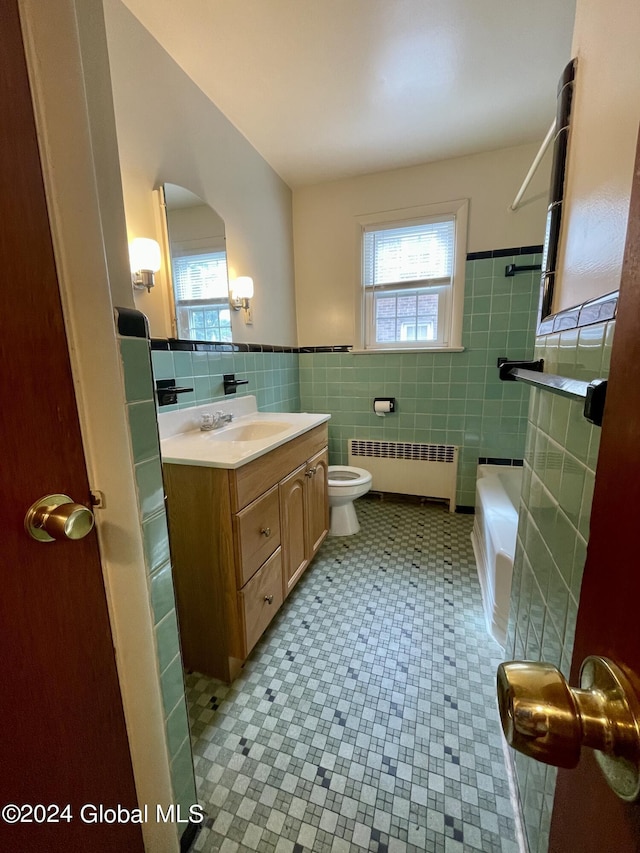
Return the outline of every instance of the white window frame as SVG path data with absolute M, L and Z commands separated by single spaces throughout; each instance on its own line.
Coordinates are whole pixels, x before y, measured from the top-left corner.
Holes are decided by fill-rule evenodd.
M 358 338 L 354 352 L 462 351 L 462 332 L 469 199 L 460 199 L 452 201 L 398 210 L 385 211 L 356 217 L 359 285 L 357 289 L 356 316 Z M 373 304 L 373 294 L 370 288 L 364 288 L 364 229 L 371 230 L 372 226 L 388 227 L 408 225 L 412 223 L 435 221 L 451 215 L 455 223 L 453 274 L 450 283 L 432 280 L 426 283 L 408 283 L 395 286 L 397 290 L 421 290 L 425 288 L 447 292 L 447 298 L 439 301 L 440 314 L 446 325 L 443 334 L 435 341 L 375 343 L 373 310 L 368 310 L 368 303 Z
M 171 259 L 172 290 L 176 332 L 177 337 L 192 340 L 210 340 L 205 336 L 196 339 L 179 321 L 179 311 L 186 311 L 189 318 L 188 327 L 192 326 L 190 320 L 193 310 L 204 311 L 212 309 L 219 311 L 227 308 L 230 312 L 228 293 L 228 280 L 226 247 L 223 240 L 220 248 L 208 237 L 204 248 L 197 247 L 201 241 L 187 241 L 174 247 Z M 213 258 L 217 256 L 224 259 L 224 280 L 226 293 L 219 296 L 203 297 L 195 297 L 191 299 L 179 299 L 177 292 L 179 277 L 176 273 L 177 268 L 182 264 L 198 258 Z M 214 337 L 215 341 L 229 342 L 233 339 L 230 319 L 228 337 L 221 335 Z

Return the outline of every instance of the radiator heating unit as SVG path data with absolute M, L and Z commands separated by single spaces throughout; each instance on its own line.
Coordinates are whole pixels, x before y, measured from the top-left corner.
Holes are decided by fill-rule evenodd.
M 450 512 L 455 512 L 456 479 L 459 447 L 455 446 L 422 443 L 356 439 L 348 441 L 349 453 L 348 464 L 369 471 L 372 475 L 372 490 L 376 491 L 419 496 L 448 500 Z

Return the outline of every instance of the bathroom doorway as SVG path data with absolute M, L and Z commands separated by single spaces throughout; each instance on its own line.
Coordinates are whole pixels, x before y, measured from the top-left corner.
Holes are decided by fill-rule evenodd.
M 82 823 L 77 812 L 88 801 L 135 807 L 137 801 L 96 534 L 94 530 L 81 540 L 35 541 L 25 530 L 23 517 L 31 504 L 53 491 L 67 494 L 87 507 L 91 502 L 62 312 L 17 3 L 3 3 L 3 49 L 0 55 L 0 108 L 4 117 L 0 137 L 0 182 L 7 191 L 0 194 L 0 257 L 6 283 L 2 304 L 2 349 L 5 366 L 5 402 L 0 430 L 4 459 L 2 486 L 3 547 L 0 617 L 3 654 L 3 691 L 2 802 L 16 805 L 4 808 L 1 832 L 6 848 L 60 851 L 82 847 L 96 851 L 143 850 L 141 827 Z M 42 812 L 29 815 L 27 804 L 49 804 L 45 823 Z

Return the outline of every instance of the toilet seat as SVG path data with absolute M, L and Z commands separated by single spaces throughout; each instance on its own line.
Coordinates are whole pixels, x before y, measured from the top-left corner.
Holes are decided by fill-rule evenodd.
M 360 486 L 371 482 L 372 476 L 370 472 L 360 468 L 348 466 L 329 466 L 328 471 L 328 485 L 332 488 L 351 488 Z

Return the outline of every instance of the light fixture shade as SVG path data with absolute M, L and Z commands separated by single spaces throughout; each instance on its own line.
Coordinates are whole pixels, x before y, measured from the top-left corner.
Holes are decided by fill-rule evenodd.
M 161 263 L 161 251 L 158 242 L 149 238 L 134 238 L 129 245 L 130 263 L 132 274 L 142 270 L 156 272 L 160 269 Z
M 233 281 L 231 286 L 233 298 L 236 299 L 251 299 L 254 295 L 254 288 L 253 279 L 248 276 L 240 276 Z

